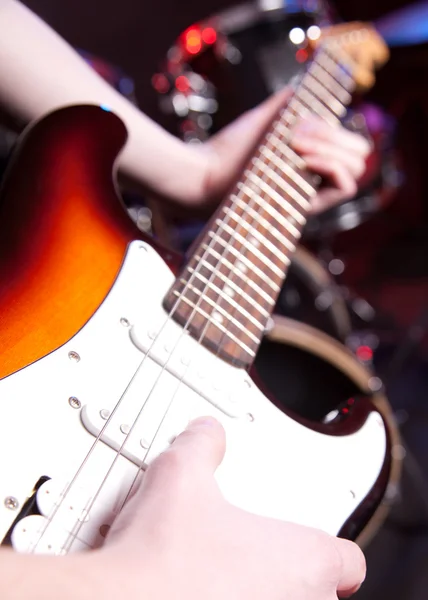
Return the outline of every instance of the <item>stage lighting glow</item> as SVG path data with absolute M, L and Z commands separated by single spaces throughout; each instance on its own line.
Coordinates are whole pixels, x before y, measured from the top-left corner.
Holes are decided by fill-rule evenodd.
M 292 43 L 297 45 L 303 43 L 306 37 L 305 33 L 302 28 L 298 27 L 294 27 L 289 33 L 289 38 Z
M 321 35 L 321 30 L 317 25 L 313 25 L 309 27 L 307 31 L 307 37 L 311 40 L 318 40 Z

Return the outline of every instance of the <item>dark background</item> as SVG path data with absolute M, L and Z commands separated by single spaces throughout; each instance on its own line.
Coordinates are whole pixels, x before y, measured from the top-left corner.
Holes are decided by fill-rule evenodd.
M 73 45 L 93 53 L 123 68 L 136 82 L 138 99 L 141 107 L 153 117 L 159 117 L 154 93 L 150 85 L 151 76 L 156 71 L 168 48 L 181 31 L 197 20 L 205 18 L 218 11 L 236 4 L 227 0 L 145 0 L 28 0 L 24 2 L 50 24 Z M 398 0 L 379 0 L 375 2 L 366 0 L 337 0 L 334 4 L 343 20 L 371 20 L 409 3 Z

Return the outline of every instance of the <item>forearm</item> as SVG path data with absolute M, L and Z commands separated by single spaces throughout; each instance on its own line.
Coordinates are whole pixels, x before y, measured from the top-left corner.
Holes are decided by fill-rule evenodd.
M 77 600 L 92 600 L 98 595 L 99 580 L 95 579 L 99 574 L 99 569 L 93 557 L 89 554 L 84 555 L 74 554 L 64 557 L 51 557 L 47 556 L 18 554 L 11 550 L 3 549 L 0 552 L 0 599 L 5 600 Z
M 88 103 L 108 105 L 124 122 L 128 129 L 129 139 L 120 157 L 119 167 L 126 176 L 161 195 L 186 202 L 195 202 L 203 196 L 207 168 L 207 155 L 197 150 L 194 146 L 185 144 L 158 126 L 96 74 L 74 50 L 44 22 L 16 0 L 0 0 L 0 105 L 22 122 L 28 122 L 64 105 Z

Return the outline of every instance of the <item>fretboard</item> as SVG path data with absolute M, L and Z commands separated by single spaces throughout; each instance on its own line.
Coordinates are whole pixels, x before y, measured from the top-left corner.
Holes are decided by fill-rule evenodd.
M 299 241 L 311 207 L 311 200 L 316 193 L 318 180 L 307 168 L 303 159 L 290 148 L 294 125 L 299 118 L 314 114 L 337 126 L 346 112 L 354 85 L 350 63 L 344 62 L 340 49 L 330 44 L 319 50 L 303 75 L 287 107 L 281 110 L 268 130 L 231 194 L 219 208 L 205 230 L 192 256 L 165 298 L 164 305 L 173 318 L 188 330 L 191 335 L 224 359 L 238 366 L 248 367 L 252 363 L 281 289 L 293 254 Z

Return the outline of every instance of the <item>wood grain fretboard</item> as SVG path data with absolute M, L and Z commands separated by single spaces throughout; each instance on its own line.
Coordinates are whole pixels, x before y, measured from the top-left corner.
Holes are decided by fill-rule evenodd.
M 303 160 L 290 147 L 294 124 L 299 118 L 314 114 L 336 126 L 345 114 L 355 86 L 351 64 L 337 44 L 330 42 L 318 50 L 299 82 L 286 108 L 281 110 L 268 130 L 231 194 L 219 208 L 205 230 L 192 256 L 165 298 L 163 307 L 195 338 L 229 362 L 241 367 L 249 367 L 252 363 L 285 278 L 288 268 L 304 227 L 319 180 L 307 169 Z

